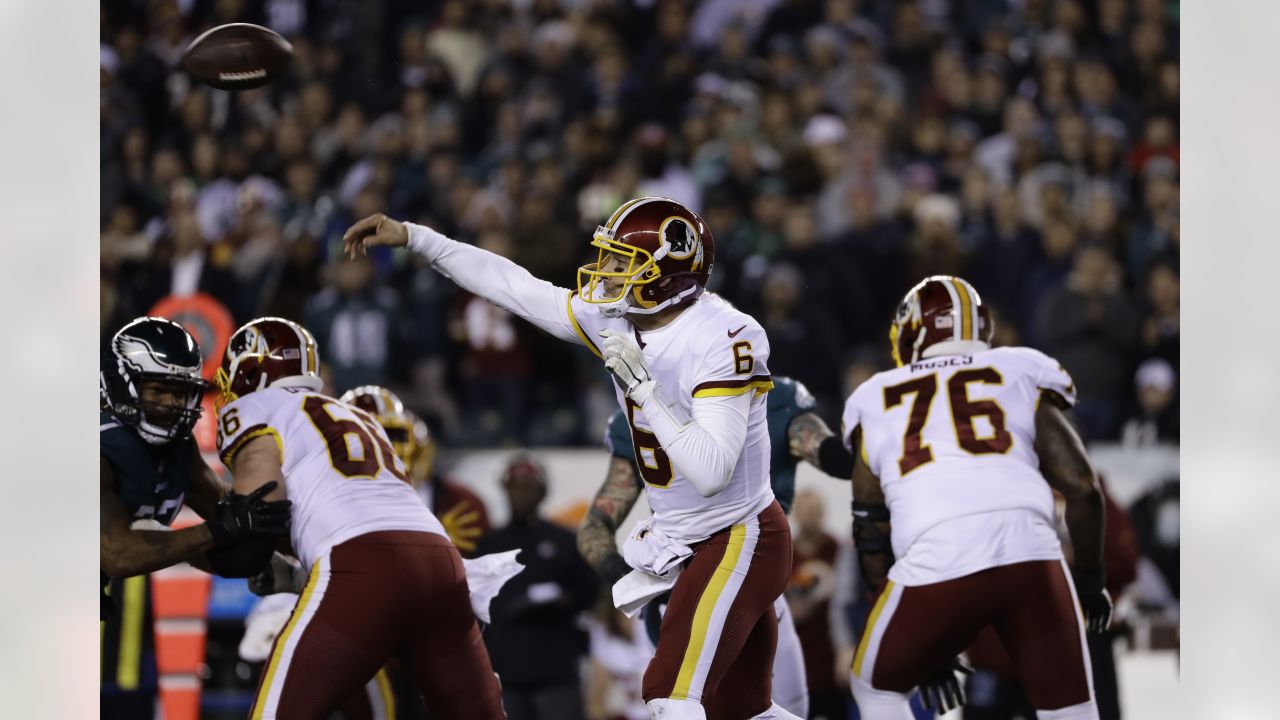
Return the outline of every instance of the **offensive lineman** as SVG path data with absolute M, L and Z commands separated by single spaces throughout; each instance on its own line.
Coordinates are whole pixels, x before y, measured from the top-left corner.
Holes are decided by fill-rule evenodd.
M 247 491 L 278 482 L 267 498 L 288 496 L 292 501 L 291 547 L 310 575 L 289 621 L 275 642 L 251 711 L 251 719 L 321 720 L 360 690 L 391 657 L 398 657 L 416 682 L 433 717 L 503 719 L 499 686 L 477 627 L 462 561 L 441 525 L 412 490 L 403 466 L 378 423 L 363 411 L 318 393 L 321 383 L 315 340 L 301 325 L 278 318 L 260 318 L 245 324 L 232 336 L 216 380 L 225 400 L 219 411 L 218 445 L 224 463 L 232 470 L 235 488 Z
M 640 449 L 638 466 L 654 516 L 623 547 L 633 571 L 614 587 L 614 602 L 633 616 L 646 601 L 672 591 L 656 653 L 645 673 L 643 695 L 653 718 L 794 718 L 771 700 L 770 670 L 777 640 L 777 621 L 771 605 L 788 583 L 792 551 L 786 518 L 769 485 L 765 395 L 773 384 L 767 369 L 769 342 L 758 322 L 704 289 L 714 261 L 714 237 L 698 215 L 669 198 L 643 197 L 625 202 L 593 235 L 598 261 L 578 269 L 578 291 L 553 286 L 500 256 L 452 240 L 431 229 L 376 214 L 353 224 L 343 239 L 351 256 L 372 246 L 406 246 L 467 291 L 486 299 L 566 341 L 580 341 L 602 359 L 617 381 L 617 398 L 635 433 L 648 433 L 654 440 Z
M 1031 348 L 989 348 L 993 323 L 974 288 L 959 277 L 931 276 L 912 288 L 899 306 L 889 336 L 897 368 L 876 375 L 857 388 L 845 403 L 843 435 L 858 458 L 853 476 L 855 541 L 869 585 L 881 591 L 857 648 L 850 681 L 862 717 L 872 720 L 912 718 L 906 699 L 916 685 L 927 685 L 934 705 L 943 709 L 964 702 L 953 675 L 955 657 L 989 624 L 1013 659 L 1039 719 L 1097 718 L 1084 631 L 1100 632 L 1108 625 L 1112 606 L 1104 588 L 1102 559 L 1104 512 L 1102 495 L 1082 443 L 1062 411 L 1076 400 L 1073 381 L 1056 361 Z M 1066 523 L 1075 552 L 1075 571 L 1068 571 L 1056 531 L 1052 489 L 1066 496 Z
M 403 462 L 415 490 L 441 522 L 451 540 L 465 558 L 474 555 L 477 540 L 490 529 L 487 511 L 481 499 L 467 488 L 441 477 L 434 472 L 436 441 L 423 420 L 405 406 L 398 396 L 382 386 L 368 385 L 348 390 L 338 400 L 366 411 L 376 419 L 387 434 L 393 449 Z
M 774 377 L 774 388 L 768 393 L 767 422 L 771 441 L 770 478 L 772 489 L 784 512 L 789 512 L 795 493 L 795 474 L 797 466 L 802 459 L 834 478 L 849 479 L 853 465 L 853 458 L 841 441 L 812 409 L 815 404 L 814 398 L 802 383 L 787 377 Z M 631 570 L 617 550 L 615 534 L 643 491 L 643 482 L 636 467 L 636 458 L 647 437 L 643 434 L 633 435 L 623 412 L 618 411 L 608 421 L 605 443 L 611 454 L 607 474 L 578 530 L 578 547 L 581 554 L 606 581 L 614 584 Z M 772 669 L 773 696 L 778 704 L 799 717 L 809 716 L 804 659 L 793 619 L 785 598 L 779 596 L 774 608 L 779 624 L 779 638 Z M 660 609 L 667 603 L 662 598 L 652 601 L 645 611 L 645 622 L 651 639 L 656 645 Z

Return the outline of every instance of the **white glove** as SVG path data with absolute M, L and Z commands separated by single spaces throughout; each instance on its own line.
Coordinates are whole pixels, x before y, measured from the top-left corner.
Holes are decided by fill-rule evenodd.
M 627 334 L 613 330 L 606 329 L 599 333 L 604 339 L 602 351 L 606 366 L 624 392 L 624 395 L 642 406 L 652 393 L 655 384 L 645 365 L 640 347 Z
M 310 576 L 308 572 L 296 559 L 277 553 L 273 554 L 271 562 L 262 572 L 248 579 L 248 586 L 251 592 L 262 597 L 278 593 L 302 593 Z

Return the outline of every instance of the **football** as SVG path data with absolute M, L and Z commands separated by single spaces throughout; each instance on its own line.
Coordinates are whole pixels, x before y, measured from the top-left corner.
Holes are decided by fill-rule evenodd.
M 180 66 L 201 81 L 217 89 L 233 91 L 260 87 L 270 82 L 286 68 L 292 56 L 292 45 L 279 34 L 267 28 L 247 23 L 232 23 L 213 28 L 196 37 L 184 51 Z

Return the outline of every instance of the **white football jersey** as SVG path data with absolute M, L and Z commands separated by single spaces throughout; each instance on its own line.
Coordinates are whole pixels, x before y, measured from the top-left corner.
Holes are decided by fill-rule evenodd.
M 269 388 L 245 395 L 223 407 L 219 414 L 217 442 L 223 462 L 231 468 L 235 453 L 254 437 L 273 436 L 280 450 L 287 498 L 291 501 L 291 542 L 296 553 L 306 567 L 334 546 L 354 537 L 376 531 L 406 530 L 432 532 L 447 537 L 444 528 L 411 487 L 402 463 L 393 451 L 382 427 L 369 414 L 324 395 L 298 388 Z
M 1040 472 L 1035 448 L 1035 414 L 1043 392 L 1053 393 L 1074 405 L 1076 394 L 1072 380 L 1058 362 L 1031 348 L 996 348 L 968 354 L 941 355 L 877 374 L 858 387 L 845 403 L 841 434 L 852 452 L 851 434 L 861 427 L 861 457 L 879 479 L 889 509 L 895 562 L 888 577 L 905 586 L 938 582 L 999 565 L 1061 557 L 1051 488 Z
M 691 415 L 693 398 L 753 393 L 746 440 L 726 489 L 710 497 L 703 497 L 669 460 L 645 418 L 642 410 L 615 387 L 616 395 L 629 420 L 638 468 L 645 482 L 646 495 L 655 517 L 655 526 L 675 540 L 686 544 L 700 541 L 764 510 L 774 499 L 769 476 L 770 442 L 766 423 L 767 392 L 773 385 L 767 366 L 769 345 L 765 332 L 754 319 L 708 291 L 664 328 L 640 332 L 624 318 L 604 318 L 595 306 L 581 300 L 576 293 L 569 297 L 570 318 L 582 341 L 599 356 L 600 332 L 608 328 L 633 335 L 641 348 L 646 367 L 659 386 L 666 401 Z

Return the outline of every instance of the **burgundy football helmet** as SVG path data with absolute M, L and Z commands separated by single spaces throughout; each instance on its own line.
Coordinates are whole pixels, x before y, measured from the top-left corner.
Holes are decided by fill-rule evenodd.
M 424 462 L 428 463 L 427 471 L 434 456 L 434 441 L 425 423 L 403 405 L 402 401 L 388 389 L 374 385 L 366 385 L 349 390 L 340 397 L 340 401 L 349 404 L 370 414 L 383 427 L 394 450 L 406 467 L 412 471 L 416 463 Z
M 230 339 L 220 368 L 215 377 L 215 383 L 221 392 L 221 405 L 243 395 L 269 387 L 301 387 L 316 391 L 322 389 L 323 383 L 319 375 L 319 362 L 316 342 L 310 332 L 297 323 L 277 317 L 264 317 L 250 321 L 237 330 Z
M 917 361 L 928 356 L 953 352 L 969 352 L 989 345 L 994 329 L 994 324 L 987 309 L 971 284 L 959 277 L 939 275 L 926 278 L 909 291 L 899 305 L 889 334 L 892 355 L 898 366 Z
M 582 266 L 577 273 L 578 292 L 584 301 L 601 306 L 601 313 L 608 317 L 619 317 L 627 313 L 651 314 L 676 303 L 693 303 L 704 290 L 714 261 L 715 244 L 712 233 L 700 216 L 680 203 L 670 199 L 657 197 L 641 197 L 627 202 L 617 209 L 604 225 L 597 227 L 591 244 L 599 249 L 597 263 Z

